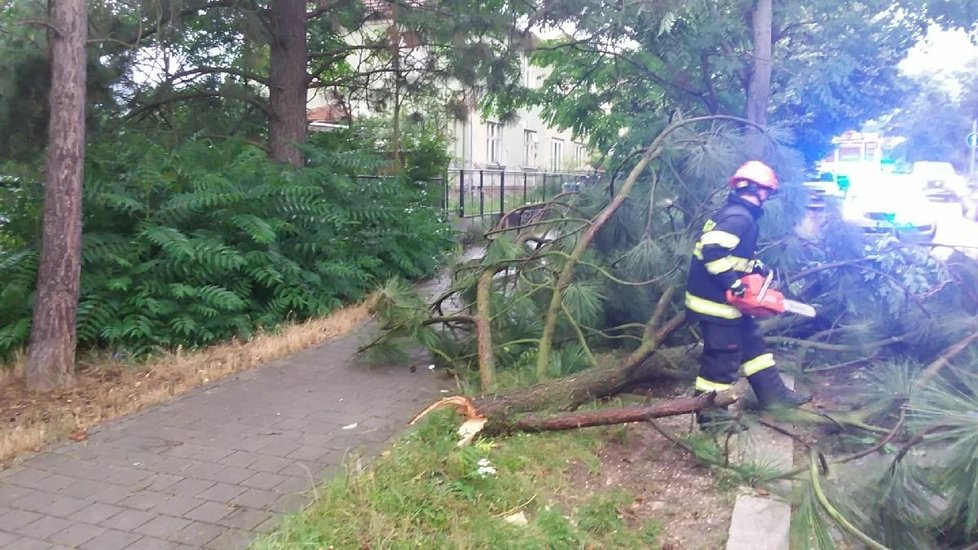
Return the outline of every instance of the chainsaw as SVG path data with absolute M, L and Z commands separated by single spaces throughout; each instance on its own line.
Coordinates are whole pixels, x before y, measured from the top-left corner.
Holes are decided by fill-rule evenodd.
M 729 303 L 744 313 L 757 317 L 769 317 L 786 312 L 814 318 L 816 314 L 815 308 L 810 305 L 784 298 L 783 293 L 770 288 L 773 277 L 773 271 L 765 277 L 759 274 L 746 275 L 740 279 L 746 290 L 743 296 L 736 296 L 728 289 L 727 294 L 727 299 Z

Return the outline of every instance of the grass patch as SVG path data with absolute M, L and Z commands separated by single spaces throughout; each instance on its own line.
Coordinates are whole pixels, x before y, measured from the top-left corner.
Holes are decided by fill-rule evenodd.
M 379 457 L 366 471 L 348 473 L 328 481 L 317 491 L 318 497 L 305 511 L 285 519 L 279 530 L 253 542 L 254 550 L 293 548 L 571 548 L 594 547 L 650 548 L 659 530 L 647 524 L 629 525 L 620 509 L 633 501 L 625 491 L 596 491 L 578 510 L 564 509 L 561 493 L 580 493 L 580 480 L 571 471 L 596 473 L 602 464 L 597 454 L 607 432 L 593 429 L 482 440 L 466 448 L 455 448 L 457 419 L 451 412 L 439 412 Z M 505 518 L 522 513 L 527 523 L 514 524 Z

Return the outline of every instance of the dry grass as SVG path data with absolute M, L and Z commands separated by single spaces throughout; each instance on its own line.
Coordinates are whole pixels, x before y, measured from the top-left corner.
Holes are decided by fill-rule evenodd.
M 66 436 L 79 440 L 85 438 L 85 430 L 100 423 L 166 400 L 201 385 L 209 383 L 346 334 L 368 317 L 368 304 L 359 304 L 336 311 L 329 316 L 283 327 L 275 334 L 260 334 L 247 343 L 232 342 L 189 353 L 178 351 L 136 364 L 126 363 L 101 355 L 80 358 L 76 375 L 76 385 L 72 389 L 45 395 L 31 393 L 26 390 L 23 379 L 24 360 L 20 357 L 0 375 L 0 464 L 27 452 L 34 451 L 46 444 Z

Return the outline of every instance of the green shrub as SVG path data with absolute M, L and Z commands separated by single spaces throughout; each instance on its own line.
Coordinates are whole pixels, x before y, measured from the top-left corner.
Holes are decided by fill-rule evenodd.
M 393 276 L 417 278 L 434 272 L 451 236 L 438 211 L 424 205 L 423 191 L 402 176 L 375 180 L 358 180 L 357 175 L 378 171 L 381 161 L 355 150 L 334 152 L 311 149 L 309 166 L 295 172 L 269 161 L 260 149 L 241 142 L 193 140 L 172 151 L 138 138 L 129 138 L 125 147 L 104 145 L 89 148 L 84 195 L 82 287 L 77 323 L 79 346 L 123 350 L 139 355 L 177 346 L 194 347 L 234 337 L 249 339 L 255 330 L 324 314 L 346 302 L 360 298 L 378 282 Z M 24 242 L 36 243 L 16 251 L 0 251 L 0 357 L 23 347 L 28 337 L 38 256 L 35 235 L 22 235 Z

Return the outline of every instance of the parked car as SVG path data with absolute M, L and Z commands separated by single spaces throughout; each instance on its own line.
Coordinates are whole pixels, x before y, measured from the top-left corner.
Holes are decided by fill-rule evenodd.
M 965 195 L 960 198 L 962 214 L 964 217 L 973 221 L 978 221 L 978 182 L 972 186 L 968 185 L 968 190 Z
M 912 166 L 910 175 L 914 182 L 922 187 L 924 194 L 928 199 L 941 202 L 956 202 L 968 193 L 968 189 L 963 178 L 956 173 L 952 165 L 948 162 L 928 161 L 915 161 Z
M 842 199 L 845 195 L 846 191 L 850 185 L 849 178 L 844 175 L 837 175 L 827 172 L 823 172 L 803 183 L 809 193 L 809 198 L 807 206 L 810 209 L 816 210 L 824 208 L 828 200 Z
M 879 177 L 855 182 L 851 185 L 843 201 L 842 216 L 844 221 L 857 227 L 868 233 L 896 233 L 902 237 L 916 238 L 926 241 L 933 239 L 936 231 L 936 213 L 930 208 L 921 188 L 907 176 L 881 174 Z

